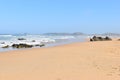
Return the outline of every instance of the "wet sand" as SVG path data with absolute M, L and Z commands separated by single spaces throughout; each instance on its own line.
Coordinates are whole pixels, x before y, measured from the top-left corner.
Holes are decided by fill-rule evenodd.
M 0 55 L 0 80 L 120 80 L 120 41 L 119 41 L 113 40 L 115 41 L 104 41 L 90 42 L 76 43 L 59 46 L 46 48 L 39 48 L 23 50 L 10 51 L 6 52 L 1 52 Z

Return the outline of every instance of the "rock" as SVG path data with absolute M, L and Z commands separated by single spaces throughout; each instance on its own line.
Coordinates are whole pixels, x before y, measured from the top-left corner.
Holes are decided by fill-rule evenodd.
M 104 38 L 100 37 L 93 36 L 92 40 L 95 41 L 102 41 L 103 39 Z
M 18 40 L 27 40 L 24 38 L 18 38 Z
M 113 40 L 107 36 L 103 39 L 108 40 Z
M 45 44 L 41 44 L 40 47 L 46 46 L 45 45 Z
M 22 44 L 13 44 L 12 47 L 15 48 L 32 48 L 33 46 L 34 45 Z
M 90 41 L 92 41 L 94 40 L 90 38 Z
M 37 47 L 41 45 L 39 44 L 34 45 Z
M 92 36 L 94 37 L 89 39 L 91 40 L 89 41 L 107 41 L 112 40 L 112 39 L 106 36 L 105 38 L 101 37 Z
M 0 44 L 5 44 L 5 42 L 1 42 Z
M 34 40 L 32 40 L 32 42 L 37 42 Z
M 45 44 L 37 44 L 34 46 L 39 47 L 37 46 L 41 47 L 45 46 Z
M 5 45 L 7 46 L 3 46 L 2 48 L 9 48 L 9 45 Z
M 120 39 L 117 40 L 120 41 Z
M 14 48 L 18 46 L 18 44 L 13 44 L 12 47 Z

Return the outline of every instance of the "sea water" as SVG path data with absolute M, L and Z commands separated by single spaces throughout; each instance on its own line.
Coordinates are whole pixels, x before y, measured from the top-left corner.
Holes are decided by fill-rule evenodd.
M 43 44 L 45 44 L 45 47 L 57 46 L 60 45 L 67 44 L 75 42 L 81 42 L 86 41 L 84 40 L 88 37 L 84 35 L 48 35 L 50 34 L 45 35 L 39 34 L 40 35 L 36 34 L 38 35 L 32 34 L 16 34 L 12 35 L 0 35 L 0 52 L 12 50 L 18 50 L 11 47 L 7 48 L 1 48 L 7 45 L 12 46 L 14 44 L 20 44 L 20 43 L 32 45 Z M 18 40 L 18 38 L 22 38 L 26 40 Z

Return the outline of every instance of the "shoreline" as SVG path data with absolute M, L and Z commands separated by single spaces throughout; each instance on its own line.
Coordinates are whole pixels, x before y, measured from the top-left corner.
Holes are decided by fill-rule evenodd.
M 17 52 L 22 51 L 27 51 L 36 49 L 40 50 L 38 49 L 46 49 L 59 47 L 68 46 L 74 44 L 82 44 L 91 43 L 95 43 L 108 42 L 120 42 L 120 41 L 117 40 L 120 38 L 113 38 L 112 41 L 96 41 L 92 42 L 88 40 L 90 39 L 86 39 L 85 41 L 78 42 L 74 42 L 61 44 L 56 45 L 52 46 L 36 47 L 28 48 L 14 49 L 5 51 L 1 51 L 0 53 L 5 53 L 14 52 L 15 50 L 15 52 L 19 51 Z
M 10 50 L 5 51 L 1 51 L 0 53 L 5 53 L 11 51 L 15 51 L 28 50 L 35 49 L 39 49 L 43 48 L 41 49 L 46 48 L 50 48 L 62 46 L 74 44 L 80 43 L 78 44 L 83 43 L 87 43 L 92 42 L 88 39 L 90 38 L 86 38 L 86 39 L 79 41 L 72 41 L 59 43 L 51 43 L 50 45 L 48 44 L 47 46 L 39 47 L 26 48 L 16 49 L 11 48 Z M 112 41 L 118 41 L 119 38 L 112 38 Z M 94 41 L 97 42 L 110 42 L 108 41 Z M 93 43 L 94 43 L 94 42 L 93 41 Z
M 120 73 L 119 69 L 120 69 L 119 65 L 120 57 L 120 41 L 112 40 L 114 41 L 106 41 L 86 42 L 80 42 L 62 45 L 61 46 L 57 46 L 45 48 L 32 48 L 24 50 L 18 50 L 14 51 L 2 52 L 4 54 L 0 54 L 0 80 L 82 80 L 119 80 L 120 78 Z
M 63 44 L 62 44 L 51 46 L 38 47 L 28 48 L 15 49 L 14 51 L 14 49 L 12 50 L 4 51 L 0 52 L 1 53 L 13 52 L 16 51 L 14 52 L 19 51 L 17 52 L 22 51 L 26 51 L 36 49 L 45 49 L 52 48 L 65 46 L 75 44 L 79 43 L 80 44 L 85 43 L 90 41 L 84 41 L 82 42 L 74 42 Z
M 73 43 L 84 42 L 86 42 L 86 39 L 74 39 L 76 40 L 71 39 L 70 40 L 60 41 L 62 42 L 49 43 L 46 44 L 44 43 L 45 46 L 41 47 L 40 46 L 36 46 L 32 45 L 35 47 L 27 48 L 19 48 L 21 49 L 17 48 L 19 49 L 15 48 L 12 48 L 11 46 L 8 48 L 0 48 L 0 54 L 2 52 L 6 52 L 20 50 L 24 50 L 38 48 L 45 48 L 57 46 L 65 45 Z M 39 43 L 38 45 L 40 45 Z

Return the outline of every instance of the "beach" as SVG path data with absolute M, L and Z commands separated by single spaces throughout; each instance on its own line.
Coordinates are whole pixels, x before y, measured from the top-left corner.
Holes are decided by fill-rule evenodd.
M 23 50 L 17 50 L 4 52 L 0 52 L 0 80 L 120 80 L 120 41 L 114 40 L 112 41 L 108 41 L 84 42 L 79 42 L 63 45 L 56 46 L 52 47 L 44 48 L 34 48 Z

